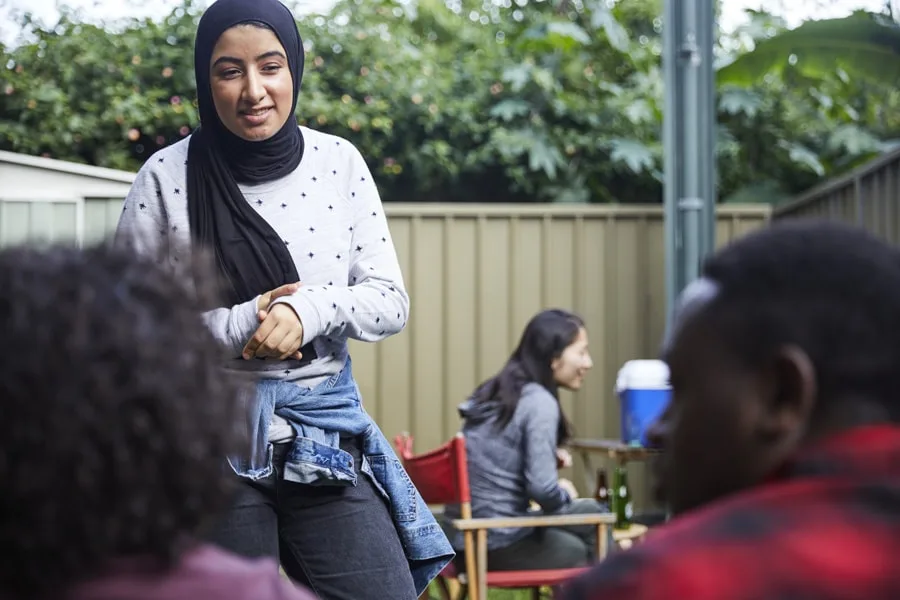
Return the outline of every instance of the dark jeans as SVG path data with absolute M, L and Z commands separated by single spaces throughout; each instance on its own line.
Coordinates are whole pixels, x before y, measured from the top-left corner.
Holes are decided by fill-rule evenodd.
M 558 569 L 585 566 L 596 560 L 595 553 L 597 534 L 597 526 L 568 526 L 562 527 L 537 528 L 526 537 L 508 546 L 488 551 L 488 569 L 497 571 L 518 570 Z M 575 500 L 560 513 L 567 514 L 589 514 L 603 512 L 607 509 L 592 499 L 586 498 Z
M 360 600 L 366 598 L 401 600 L 416 600 L 413 579 L 386 501 L 366 475 L 359 475 L 357 486 L 313 486 L 284 481 L 281 476 L 289 444 L 276 444 L 274 451 L 276 474 L 264 480 L 253 482 L 242 480 L 232 509 L 224 514 L 208 537 L 214 543 L 237 554 L 249 557 L 269 556 L 278 559 L 288 576 L 309 588 L 323 600 Z M 341 447 L 352 455 L 358 472 L 361 463 L 360 448 L 356 440 L 342 440 Z

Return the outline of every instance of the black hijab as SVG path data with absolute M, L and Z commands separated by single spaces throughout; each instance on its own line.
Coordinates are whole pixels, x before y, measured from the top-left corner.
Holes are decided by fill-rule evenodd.
M 288 8 L 276 0 L 216 0 L 200 19 L 195 44 L 194 64 L 201 126 L 193 133 L 189 143 L 187 170 L 187 194 L 190 229 L 193 243 L 213 250 L 229 304 L 240 304 L 281 285 L 298 281 L 297 269 L 285 244 L 270 225 L 250 206 L 237 184 L 257 184 L 284 177 L 297 169 L 303 155 L 304 143 L 294 115 L 303 71 L 304 57 L 302 42 L 293 17 Z M 246 141 L 230 132 L 221 121 L 216 111 L 211 92 L 210 67 L 213 50 L 220 36 L 230 27 L 247 22 L 262 23 L 271 29 L 284 47 L 293 82 L 293 98 L 291 116 L 275 135 L 263 141 Z

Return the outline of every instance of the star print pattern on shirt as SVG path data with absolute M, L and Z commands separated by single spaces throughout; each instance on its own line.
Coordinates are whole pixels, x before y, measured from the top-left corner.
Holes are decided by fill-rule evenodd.
M 271 225 L 293 257 L 302 285 L 294 295 L 276 300 L 291 305 L 300 317 L 304 328 L 304 344 L 314 339 L 320 359 L 299 368 L 287 360 L 283 369 L 265 369 L 268 374 L 299 381 L 335 373 L 344 362 L 347 337 L 376 342 L 403 329 L 408 311 L 408 299 L 377 189 L 362 156 L 353 145 L 329 135 L 301 128 L 308 149 L 297 170 L 283 179 L 254 186 L 240 186 L 250 206 Z M 187 208 L 185 162 L 189 137 L 160 151 L 142 167 L 123 207 L 116 240 L 130 239 L 141 249 L 152 252 L 161 246 L 168 249 L 171 262 L 177 262 L 190 240 Z M 237 357 L 258 324 L 255 301 L 210 311 L 203 316 L 215 336 Z M 243 368 L 262 368 L 253 364 L 265 361 L 250 361 Z

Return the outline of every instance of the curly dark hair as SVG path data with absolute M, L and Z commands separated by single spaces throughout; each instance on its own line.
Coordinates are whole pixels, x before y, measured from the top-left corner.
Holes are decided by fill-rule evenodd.
M 241 448 L 240 383 L 222 373 L 220 350 L 199 315 L 206 299 L 195 279 L 179 276 L 159 266 L 160 261 L 101 244 L 84 250 L 66 247 L 34 248 L 20 247 L 0 251 L 0 335 L 8 344 L 0 365 L 0 400 L 4 404 L 0 425 L 0 546 L 6 554 L 0 562 L 0 597 L 47 598 L 78 581 L 98 574 L 105 562 L 114 557 L 144 555 L 170 564 L 230 495 L 226 456 Z

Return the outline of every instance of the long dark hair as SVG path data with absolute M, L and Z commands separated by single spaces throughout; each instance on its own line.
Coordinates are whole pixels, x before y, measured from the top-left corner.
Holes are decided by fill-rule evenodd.
M 558 387 L 552 371 L 551 365 L 576 338 L 584 325 L 583 320 L 573 313 L 559 309 L 547 309 L 535 315 L 526 326 L 519 343 L 513 353 L 499 373 L 479 386 L 472 395 L 475 402 L 498 402 L 499 412 L 496 422 L 497 429 L 503 429 L 513 417 L 525 385 L 532 382 L 540 384 L 558 400 Z M 557 444 L 562 444 L 570 438 L 572 430 L 571 425 L 560 407 L 560 418 L 557 439 Z

